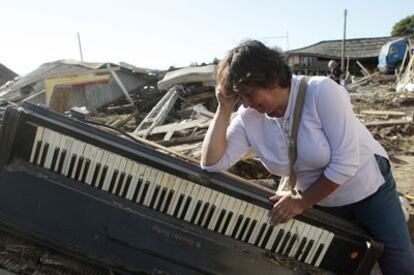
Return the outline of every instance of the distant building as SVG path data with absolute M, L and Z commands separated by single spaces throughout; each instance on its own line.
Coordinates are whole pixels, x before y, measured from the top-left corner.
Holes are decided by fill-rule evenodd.
M 17 75 L 17 74 L 2 64 L 0 62 L 0 87 L 8 81 L 14 79 Z
M 342 54 L 342 40 L 327 40 L 305 47 L 288 51 L 286 53 L 289 65 L 296 74 L 321 75 L 326 75 L 328 72 L 328 62 L 333 59 L 340 65 Z M 356 61 L 358 61 L 366 68 L 371 71 L 376 70 L 378 62 L 378 57 L 381 47 L 390 40 L 396 39 L 396 37 L 378 37 L 376 38 L 369 38 L 347 39 L 345 43 L 345 69 L 347 60 L 349 57 L 349 72 L 354 75 L 360 75 L 361 68 L 357 65 Z

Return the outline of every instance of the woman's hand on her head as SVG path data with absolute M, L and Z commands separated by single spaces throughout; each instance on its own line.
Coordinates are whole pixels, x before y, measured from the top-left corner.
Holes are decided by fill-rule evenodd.
M 235 104 L 237 100 L 237 96 L 235 95 L 229 95 L 225 93 L 225 92 L 218 88 L 216 90 L 216 97 L 220 107 L 227 109 L 233 110 Z
M 285 223 L 294 217 L 304 212 L 308 207 L 303 198 L 299 195 L 294 195 L 290 192 L 282 195 L 275 195 L 269 198 L 270 201 L 274 203 L 273 208 L 269 212 L 269 217 L 273 225 L 276 225 L 280 223 Z

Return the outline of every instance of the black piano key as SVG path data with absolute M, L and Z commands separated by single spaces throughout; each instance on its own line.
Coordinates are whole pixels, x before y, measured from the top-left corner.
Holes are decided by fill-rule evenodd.
M 77 155 L 76 154 L 72 154 L 70 161 L 69 167 L 67 175 L 69 177 L 71 177 L 74 167 Z
M 303 250 L 307 241 L 307 239 L 305 236 L 300 243 L 296 252 L 294 256 L 295 259 L 298 260 L 299 260 L 300 255 L 302 254 L 302 250 Z
M 230 210 L 229 214 L 228 214 L 223 226 L 222 230 L 219 232 L 222 234 L 224 234 L 226 231 L 228 227 L 230 222 L 233 215 L 233 212 L 231 211 Z
M 132 175 L 128 175 L 127 180 L 126 178 L 125 186 L 121 195 L 121 196 L 125 198 L 127 196 L 128 190 L 129 190 L 132 179 L 133 178 Z
M 186 201 L 184 205 L 183 209 L 179 218 L 182 219 L 184 219 L 187 212 L 192 199 L 191 197 L 187 197 Z
M 79 178 L 82 167 L 84 160 L 85 159 L 81 156 L 78 161 L 78 164 L 76 168 L 74 179 L 79 180 L 80 180 Z
M 305 261 L 310 251 L 313 246 L 314 242 L 314 240 L 310 240 L 308 244 L 306 246 L 306 250 L 305 248 L 304 252 L 300 258 L 300 261 L 303 262 Z
M 224 209 L 223 208 L 220 212 L 219 216 L 213 230 L 215 231 L 213 232 L 218 232 L 219 229 L 221 224 L 222 224 L 224 217 L 226 213 L 226 210 Z
M 310 261 L 310 265 L 315 265 L 315 264 L 321 253 L 324 247 L 324 244 L 320 244 L 311 262 Z
M 242 240 L 242 236 L 243 237 L 245 232 L 246 232 L 248 225 L 250 221 L 250 219 L 248 216 L 244 221 L 243 223 L 242 221 L 241 229 L 238 236 L 237 235 L 237 239 Z
M 232 238 L 236 238 L 236 235 L 241 224 L 244 217 L 243 215 L 239 215 L 238 219 L 237 220 L 233 231 L 231 235 Z
M 173 214 L 173 216 L 177 217 L 178 214 L 180 209 L 185 196 L 183 195 L 185 194 L 180 194 L 175 208 Z
M 57 173 L 61 174 L 63 173 L 62 168 L 63 170 L 63 165 L 66 157 L 67 151 L 64 149 L 61 154 L 61 155 L 58 166 Z
M 146 181 L 145 185 L 144 183 L 142 194 L 140 198 L 139 199 L 139 204 L 143 204 L 145 197 L 150 185 L 150 182 L 148 181 Z
M 252 220 L 252 221 L 248 229 L 247 234 L 243 240 L 244 242 L 248 242 L 248 240 L 249 240 L 254 229 L 257 223 L 257 220 Z
M 41 158 L 39 165 L 43 167 L 46 159 L 49 147 L 49 143 L 46 143 L 43 148 L 43 150 Z
M 212 217 L 216 209 L 216 206 L 214 205 L 213 204 L 208 212 L 207 217 L 204 224 L 202 226 L 205 228 L 207 228 L 209 223 L 210 223 Z
M 99 181 L 98 188 L 101 189 L 102 189 L 107 175 L 108 167 L 107 165 L 104 165 L 101 176 Z
M 275 251 L 279 243 L 282 239 L 285 234 L 285 232 L 282 228 L 278 233 L 274 241 L 274 243 L 273 243 L 270 251 L 272 252 L 276 252 Z
M 112 193 L 113 190 L 116 182 L 117 177 L 119 173 L 118 169 L 115 169 L 112 175 L 111 181 L 109 186 L 108 191 L 110 193 Z
M 287 232 L 281 244 L 281 246 L 279 250 L 280 253 L 283 252 L 283 251 L 287 244 L 289 239 L 290 239 L 291 235 L 291 232 Z
M 273 231 L 274 226 L 269 226 L 264 236 L 263 240 L 261 244 L 261 248 L 264 249 L 265 249 L 267 242 L 268 242 L 271 235 Z
M 149 206 L 150 208 L 154 208 L 154 205 L 160 189 L 160 185 L 156 185 L 154 191 L 152 195 L 152 198 L 150 198 L 150 202 Z
M 191 218 L 190 222 L 194 224 L 195 222 L 195 220 L 199 211 L 201 207 L 203 202 L 200 200 L 197 201 L 197 202 Z
M 161 207 L 165 199 L 166 195 L 168 191 L 168 188 L 164 187 L 163 187 L 160 194 L 160 198 L 159 198 L 157 206 L 155 208 L 156 210 L 161 211 Z
M 51 164 L 50 169 L 51 170 L 53 171 L 56 170 L 57 163 L 57 159 L 59 154 L 60 149 L 59 148 L 55 148 L 53 155 Z
M 125 178 L 125 174 L 126 175 L 123 171 L 120 175 L 117 187 L 115 193 L 115 194 L 120 195 L 122 186 L 123 186 L 123 182 Z
M 132 199 L 132 201 L 135 201 L 133 202 L 137 201 L 138 195 L 140 190 L 142 186 L 143 179 L 141 178 L 139 178 L 136 186 L 134 192 Z
M 166 202 L 163 209 L 162 210 L 163 213 L 166 213 L 168 210 L 175 192 L 174 190 L 170 190 L 168 193 L 168 195 L 166 201 Z
M 37 164 L 38 162 L 38 160 L 39 156 L 42 143 L 43 142 L 39 140 L 39 142 L 38 140 L 35 146 L 35 152 L 33 160 L 33 163 Z
M 298 237 L 298 235 L 296 234 L 294 234 L 289 242 L 289 244 L 287 246 L 286 250 L 285 255 L 289 255 L 290 252 L 292 248 Z
M 80 180 L 83 182 L 87 181 L 86 180 L 86 179 L 89 169 L 91 161 L 90 159 L 86 159 L 84 168 L 83 173 Z
M 207 210 L 209 206 L 209 204 L 210 203 L 206 202 L 203 207 L 198 221 L 196 221 L 197 223 L 197 225 L 201 226 L 203 220 L 205 215 L 206 215 Z
M 101 164 L 99 163 L 97 163 L 95 167 L 95 169 L 91 182 L 91 186 L 95 186 L 96 184 L 97 178 L 99 174 L 99 171 L 101 167 Z
M 263 236 L 264 230 L 265 232 L 266 226 L 268 224 L 264 223 L 261 226 L 259 231 L 254 242 L 254 245 L 257 246 L 258 246 L 262 236 Z

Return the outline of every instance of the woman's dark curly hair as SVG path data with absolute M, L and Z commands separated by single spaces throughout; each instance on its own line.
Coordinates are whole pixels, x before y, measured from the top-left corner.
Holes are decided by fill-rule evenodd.
M 248 40 L 243 42 L 229 52 L 225 58 L 218 64 L 217 73 L 217 80 L 218 88 L 226 95 L 234 95 L 234 93 L 239 92 L 245 88 L 255 86 L 266 88 L 277 86 L 284 88 L 290 87 L 292 74 L 290 69 L 282 53 L 277 50 L 269 48 L 259 41 L 253 40 Z

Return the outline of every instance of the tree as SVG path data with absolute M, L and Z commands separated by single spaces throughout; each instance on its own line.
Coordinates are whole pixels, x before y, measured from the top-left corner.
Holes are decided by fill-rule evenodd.
M 407 17 L 401 20 L 394 25 L 391 34 L 391 36 L 402 36 L 413 35 L 414 33 L 414 15 L 410 15 L 412 16 L 407 16 Z

